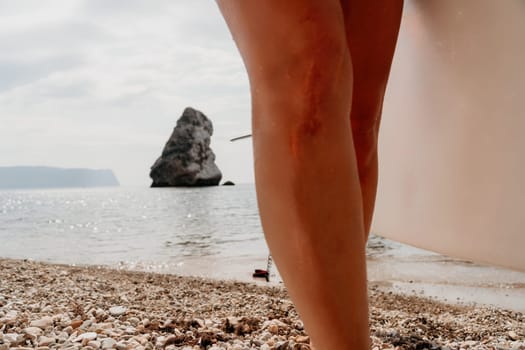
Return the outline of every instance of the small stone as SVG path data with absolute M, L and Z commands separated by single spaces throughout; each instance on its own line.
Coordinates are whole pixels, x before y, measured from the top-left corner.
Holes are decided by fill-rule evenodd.
M 509 331 L 507 334 L 510 339 L 513 340 L 518 340 L 518 336 L 516 332 L 512 331 Z
M 89 346 L 95 349 L 99 349 L 101 346 L 101 342 L 96 340 L 92 340 L 87 343 L 87 346 Z
M 293 345 L 293 350 L 311 350 L 310 346 L 307 344 L 302 343 L 298 343 Z
M 113 323 L 105 322 L 103 323 L 97 323 L 94 327 L 97 333 L 101 333 L 105 330 L 108 330 L 113 328 Z
M 48 346 L 54 343 L 55 343 L 55 339 L 50 337 L 45 336 L 41 336 L 38 341 L 38 346 Z
M 478 342 L 471 340 L 467 340 L 469 341 L 465 341 L 461 344 L 464 346 L 471 347 L 478 344 L 476 343 Z
M 197 318 L 196 317 L 193 321 L 197 324 L 198 324 L 199 328 L 203 328 L 205 325 L 205 324 L 204 320 Z
M 68 339 L 69 335 L 69 334 L 63 331 L 64 332 L 59 333 L 57 337 L 58 343 L 63 343 Z
M 271 333 L 267 332 L 269 331 L 265 331 L 261 334 L 260 338 L 262 341 L 266 341 L 270 340 L 271 336 L 272 337 Z
M 73 320 L 72 322 L 71 320 L 70 326 L 74 329 L 78 328 L 79 327 L 83 324 L 83 321 L 81 320 Z
M 270 324 L 268 327 L 268 331 L 273 334 L 277 334 L 279 331 L 279 327 L 275 324 Z
M 166 343 L 166 337 L 164 336 L 161 336 L 157 337 L 157 338 L 155 346 L 158 347 L 164 347 Z
M 135 317 L 131 317 L 128 319 L 128 323 L 129 321 L 131 325 L 136 326 L 138 325 L 140 321 L 139 318 Z
M 295 339 L 296 342 L 299 343 L 304 343 L 308 344 L 310 341 L 309 337 L 307 336 L 297 336 Z
M 3 341 L 6 342 L 10 343 L 10 344 L 15 346 L 20 344 L 24 342 L 24 336 L 20 334 L 14 333 L 6 333 L 5 335 L 4 333 Z
M 86 320 L 81 324 L 80 328 L 84 330 L 90 329 L 89 328 L 93 323 L 94 322 L 90 320 Z
M 136 329 L 133 327 L 127 327 L 124 331 L 126 334 L 131 335 L 135 335 L 136 333 Z
M 17 311 L 16 311 L 12 310 L 14 311 L 9 311 L 4 317 L 0 318 L 0 327 L 2 327 L 4 325 L 8 325 L 8 326 L 12 325 L 16 322 L 18 314 Z
M 289 345 L 288 341 L 284 341 L 280 342 L 277 342 L 279 343 L 275 344 L 275 350 L 287 350 Z
M 87 340 L 87 341 L 94 340 L 97 338 L 98 334 L 94 332 L 89 332 L 81 334 L 80 335 L 72 341 L 77 342 L 81 342 Z
M 118 317 L 123 315 L 127 312 L 127 308 L 122 306 L 114 306 L 113 308 L 112 306 L 109 310 L 110 315 L 114 317 Z
M 51 313 L 53 311 L 53 307 L 52 309 L 51 305 L 48 305 L 44 307 L 41 311 L 43 313 Z
M 128 348 L 128 346 L 126 342 L 122 341 L 121 341 L 117 343 L 116 344 L 115 346 L 117 350 L 127 350 Z
M 103 349 L 110 349 L 114 348 L 114 346 L 118 343 L 112 338 L 106 338 L 102 340 L 101 347 Z
M 104 314 L 106 314 L 104 310 L 100 308 L 97 308 L 95 311 L 95 317 L 100 318 L 104 316 L 106 315 Z
M 36 327 L 40 328 L 44 330 L 49 327 L 52 326 L 53 326 L 53 320 L 51 317 L 47 316 L 44 317 L 38 320 L 31 321 L 30 324 L 31 327 Z
M 23 330 L 23 332 L 26 334 L 31 336 L 36 337 L 42 334 L 42 329 L 37 327 L 28 327 Z
M 136 336 L 132 338 L 137 341 L 139 344 L 144 345 L 148 342 L 147 338 L 143 336 Z
M 304 325 L 302 321 L 299 320 L 293 323 L 293 327 L 298 330 L 302 330 L 304 329 Z

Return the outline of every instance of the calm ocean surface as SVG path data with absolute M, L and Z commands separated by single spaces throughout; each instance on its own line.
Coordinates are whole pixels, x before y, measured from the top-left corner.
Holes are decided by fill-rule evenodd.
M 0 191 L 0 257 L 27 258 L 44 261 L 83 264 L 157 264 L 179 262 L 188 257 L 214 257 L 229 258 L 247 256 L 265 256 L 267 251 L 259 221 L 253 184 L 227 187 L 151 189 L 147 188 L 115 188 Z
M 248 276 L 252 268 L 244 263 L 260 264 L 252 267 L 265 267 L 268 252 L 258 215 L 254 185 L 244 185 L 201 188 L 113 188 L 0 191 L 0 257 L 23 258 L 59 263 L 105 265 L 136 269 L 195 274 L 214 275 L 210 269 L 220 269 L 221 265 L 229 266 L 235 271 L 245 267 Z M 430 254 L 423 251 L 384 240 L 373 236 L 369 245 L 369 255 L 376 256 L 388 252 L 392 254 Z
M 251 281 L 254 268 L 266 268 L 268 252 L 259 220 L 254 185 L 233 186 L 201 188 L 112 188 L 0 191 L 0 258 L 30 259 L 47 262 L 86 265 L 104 265 L 119 268 Z M 483 286 L 496 289 L 508 297 L 510 289 L 515 289 L 515 303 L 524 304 L 519 300 L 525 300 L 525 273 L 477 265 L 453 259 L 371 235 L 368 246 L 369 279 L 410 290 L 419 283 L 419 289 L 438 295 L 450 294 L 455 295 L 478 290 Z M 488 302 L 500 295 L 490 291 Z M 278 272 L 273 268 L 274 282 L 279 280 Z

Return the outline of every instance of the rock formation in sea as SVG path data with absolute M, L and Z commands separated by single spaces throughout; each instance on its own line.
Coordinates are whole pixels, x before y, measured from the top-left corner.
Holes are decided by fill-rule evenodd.
M 235 184 L 231 181 L 226 181 L 221 185 L 226 186 L 234 186 Z
M 222 177 L 221 172 L 215 163 L 215 155 L 210 147 L 210 143 L 213 132 L 213 128 L 212 123 L 203 113 L 189 107 L 184 110 L 164 148 L 161 155 L 151 167 L 150 176 L 153 180 L 152 187 L 195 186 L 214 186 L 218 185 Z

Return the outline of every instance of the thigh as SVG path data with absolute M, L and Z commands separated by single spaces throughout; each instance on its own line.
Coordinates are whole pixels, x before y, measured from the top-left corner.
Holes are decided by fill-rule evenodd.
M 378 0 L 374 1 L 360 0 L 341 0 L 341 5 L 344 17 L 347 42 L 352 58 L 354 86 L 352 100 L 352 112 L 351 116 L 354 133 L 373 133 L 378 129 L 383 99 L 395 48 L 400 24 L 403 0 Z
M 218 3 L 246 65 L 250 79 L 273 77 L 279 77 L 286 78 L 288 74 L 293 74 L 294 68 L 304 66 L 313 58 L 318 59 L 347 51 L 344 21 L 341 5 L 338 0 L 262 0 L 219 0 Z
M 287 148 L 301 164 L 308 157 L 309 152 L 320 151 L 320 139 L 335 139 L 342 131 L 340 118 L 344 120 L 350 131 L 350 124 L 347 116 L 350 112 L 351 78 L 350 54 L 347 45 L 343 13 L 339 0 L 269 0 L 259 1 L 237 0 L 221 0 L 219 5 L 242 55 L 248 72 L 252 95 L 254 148 L 259 144 L 257 134 L 280 132 L 278 136 L 288 140 Z M 272 112 L 277 108 L 284 112 L 279 114 Z

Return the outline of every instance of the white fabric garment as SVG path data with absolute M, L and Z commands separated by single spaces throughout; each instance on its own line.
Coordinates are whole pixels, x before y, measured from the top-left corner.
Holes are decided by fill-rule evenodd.
M 386 237 L 456 257 L 518 269 L 525 270 L 525 2 L 520 0 L 499 1 L 487 0 L 407 0 L 383 113 L 380 138 L 380 175 L 373 231 Z

